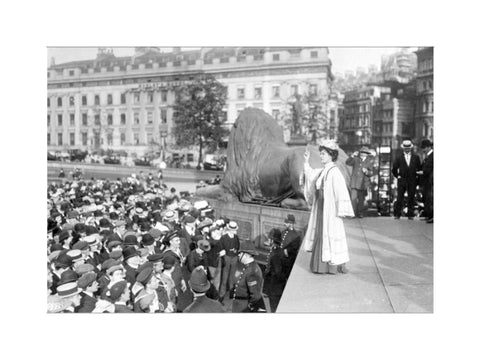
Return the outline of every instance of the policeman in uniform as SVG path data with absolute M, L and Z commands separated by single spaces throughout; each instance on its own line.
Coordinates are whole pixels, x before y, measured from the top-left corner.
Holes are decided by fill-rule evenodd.
M 232 312 L 236 313 L 247 312 L 266 312 L 265 304 L 262 296 L 263 278 L 263 273 L 253 257 L 258 254 L 253 243 L 250 241 L 242 241 L 238 253 L 239 262 L 235 276 L 235 282 L 232 307 Z
M 299 232 L 294 229 L 295 222 L 295 218 L 293 214 L 288 214 L 286 219 L 284 220 L 285 228 L 282 233 L 282 238 L 281 247 L 283 250 L 285 256 L 283 260 L 287 279 L 294 265 L 301 243 L 301 237 Z

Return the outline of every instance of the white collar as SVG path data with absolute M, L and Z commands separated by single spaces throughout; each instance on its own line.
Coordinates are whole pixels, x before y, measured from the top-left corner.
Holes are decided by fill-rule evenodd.
M 428 157 L 432 152 L 433 154 L 433 149 L 431 149 L 427 154 Z

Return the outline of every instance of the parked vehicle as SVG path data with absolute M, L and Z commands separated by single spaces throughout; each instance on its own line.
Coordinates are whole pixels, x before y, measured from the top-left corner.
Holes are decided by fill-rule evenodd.
M 75 161 L 84 161 L 88 153 L 87 151 L 83 151 L 79 149 L 73 149 L 68 151 L 70 159 L 70 161 L 74 162 Z
M 134 160 L 134 164 L 137 166 L 151 166 L 151 162 L 147 158 L 143 157 L 145 158 L 139 158 Z

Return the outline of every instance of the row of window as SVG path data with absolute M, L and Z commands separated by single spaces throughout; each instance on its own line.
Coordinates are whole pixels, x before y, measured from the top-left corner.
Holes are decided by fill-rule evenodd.
M 140 139 L 140 133 L 133 133 L 133 145 L 144 145 L 151 144 L 153 140 L 152 134 L 146 134 L 147 136 L 146 142 L 144 144 Z M 88 146 L 88 140 L 89 140 L 87 131 L 80 133 L 81 137 L 81 146 Z M 90 140 L 92 146 L 94 143 L 103 144 L 103 139 L 96 133 Z M 63 133 L 58 132 L 57 135 L 57 139 L 56 146 L 64 146 Z M 75 137 L 75 133 L 71 132 L 69 135 L 69 140 L 68 145 L 72 146 L 76 146 Z M 126 133 L 121 131 L 120 136 L 120 145 L 126 145 Z M 108 133 L 107 136 L 107 145 L 112 147 L 113 143 L 113 134 Z M 47 144 L 48 146 L 52 145 L 52 140 L 51 133 L 47 133 Z
M 433 89 L 433 81 L 431 80 L 423 80 L 425 81 L 420 81 L 416 84 L 418 84 L 418 91 L 434 90 Z
M 162 125 L 167 123 L 167 113 L 166 109 L 160 109 L 160 117 Z M 87 113 L 82 113 L 82 126 L 88 126 L 88 117 Z M 133 117 L 134 121 L 134 125 L 140 125 L 140 114 L 135 112 Z M 101 126 L 100 114 L 94 114 L 94 125 Z M 153 124 L 153 112 L 147 112 L 147 124 Z M 63 126 L 63 114 L 57 114 L 57 126 Z M 75 126 L 75 114 L 69 114 L 69 126 Z M 126 114 L 122 113 L 120 116 L 120 125 L 126 125 Z M 113 114 L 107 114 L 107 125 L 113 125 Z M 47 126 L 50 126 L 51 122 L 50 114 L 47 114 Z
M 434 111 L 434 104 L 433 100 L 431 101 L 423 101 L 418 104 L 418 112 L 425 113 L 433 113 Z
M 146 95 L 146 99 L 147 103 L 154 103 L 154 93 L 149 91 Z M 167 92 L 168 91 L 164 90 L 160 92 L 160 96 L 161 102 L 167 103 Z M 133 104 L 140 104 L 140 93 L 134 93 L 133 98 Z M 93 104 L 88 104 L 88 100 L 87 95 L 82 95 L 81 100 L 81 105 L 91 105 Z M 68 99 L 68 106 L 75 106 L 75 97 L 71 95 Z M 107 105 L 113 105 L 113 94 L 107 94 Z M 100 95 L 94 95 L 94 101 L 93 105 L 100 105 Z M 57 107 L 63 107 L 63 97 L 57 97 Z M 120 104 L 126 104 L 126 94 L 121 94 L 120 99 Z M 50 107 L 50 97 L 47 97 L 47 107 Z
M 187 59 L 182 55 L 178 55 L 173 63 L 174 66 L 180 66 L 182 60 L 186 60 L 189 65 L 195 65 L 195 59 Z M 318 58 L 318 51 L 310 51 L 310 58 Z M 280 54 L 272 54 L 272 61 L 280 61 Z M 254 54 L 254 60 L 263 60 L 263 54 Z M 243 54 L 237 57 L 240 62 L 246 60 L 246 56 Z M 219 59 L 221 63 L 225 63 L 229 61 L 229 58 L 224 57 Z M 69 70 L 68 73 L 69 77 L 75 76 L 75 70 Z M 145 64 L 146 68 L 152 68 L 151 64 Z M 213 59 L 207 59 L 206 63 L 211 63 Z M 82 69 L 83 74 L 84 73 L 89 71 L 85 69 Z M 50 77 L 50 72 L 48 72 L 46 77 Z M 166 63 L 162 63 L 162 65 L 166 65 Z M 134 65 L 134 69 L 138 67 Z M 126 64 L 121 67 L 126 67 Z
M 366 126 L 370 126 L 370 115 L 366 114 L 368 115 L 361 115 L 357 117 L 353 118 L 345 119 L 343 121 L 342 127 L 346 129 L 354 127 Z
M 257 99 L 262 99 L 263 95 L 263 89 L 260 85 L 254 88 L 254 99 L 259 100 Z M 245 86 L 238 86 L 237 91 L 236 98 L 239 100 L 245 99 Z M 271 93 L 273 98 L 280 98 L 280 85 L 273 85 Z M 316 96 L 318 95 L 318 86 L 315 84 L 309 84 L 309 94 Z M 298 85 L 295 84 L 290 86 L 290 95 L 298 94 Z
M 420 71 L 433 70 L 433 58 L 429 58 L 431 59 L 426 59 L 422 61 L 419 62 L 418 67 Z
M 367 103 L 366 104 L 354 105 L 346 107 L 345 108 L 344 113 L 347 114 L 352 114 L 364 112 L 369 112 L 371 109 L 371 104 Z

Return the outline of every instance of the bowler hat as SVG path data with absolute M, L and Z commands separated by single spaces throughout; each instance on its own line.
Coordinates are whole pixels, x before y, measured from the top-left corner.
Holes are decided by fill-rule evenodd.
M 101 220 L 100 218 L 99 225 L 101 227 L 110 227 L 111 225 L 109 221 L 107 219 L 103 218 Z
M 433 143 L 428 139 L 423 139 L 421 142 L 421 149 L 424 149 L 428 147 L 433 147 Z
M 240 242 L 240 246 L 238 252 L 239 253 L 247 253 L 253 255 L 258 255 L 258 252 L 256 251 L 254 243 L 250 241 L 242 241 Z
M 133 245 L 138 245 L 138 240 L 136 236 L 134 235 L 129 235 L 124 238 L 124 243 L 126 246 Z
M 61 268 L 67 268 L 71 266 L 73 261 L 72 262 L 72 258 L 65 253 L 67 252 L 63 252 L 59 254 L 55 261 L 55 266 Z
M 128 246 L 123 250 L 123 254 L 124 260 L 126 260 L 132 257 L 137 256 L 138 256 L 138 253 L 134 246 Z
M 66 270 L 61 274 L 61 275 L 58 285 L 67 284 L 65 283 L 75 282 L 78 280 L 78 276 L 76 272 L 70 269 Z
M 190 286 L 192 290 L 198 293 L 203 293 L 207 291 L 210 287 L 210 283 L 208 280 L 207 275 L 203 267 L 201 266 L 197 266 L 192 272 L 189 282 Z
M 142 237 L 141 243 L 144 245 L 149 246 L 153 244 L 154 244 L 155 240 L 152 235 L 151 236 L 148 232 L 146 235 L 145 233 Z

